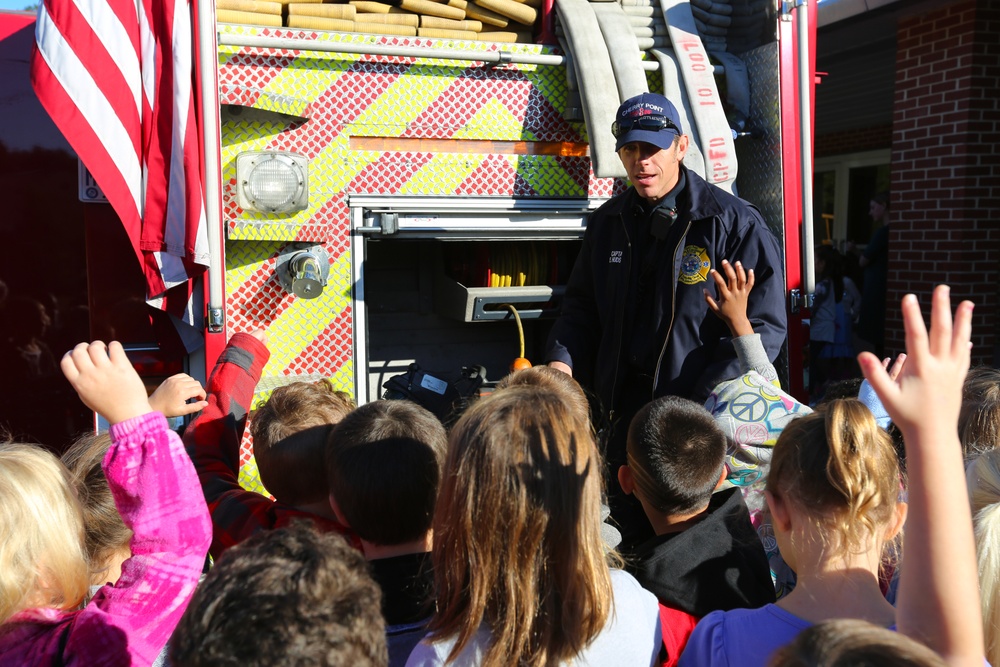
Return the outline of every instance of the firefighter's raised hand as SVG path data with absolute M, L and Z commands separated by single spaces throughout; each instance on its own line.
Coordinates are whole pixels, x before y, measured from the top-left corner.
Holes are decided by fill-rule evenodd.
M 199 381 L 184 373 L 177 373 L 161 383 L 149 398 L 149 404 L 154 411 L 159 411 L 169 418 L 183 416 L 197 412 L 207 407 L 206 392 Z
M 60 363 L 62 371 L 85 405 L 104 417 L 111 425 L 152 411 L 143 382 L 133 367 L 120 343 L 115 340 L 106 345 L 101 340 L 90 343 L 81 343 L 64 355 Z
M 710 275 L 715 282 L 718 294 L 718 300 L 714 299 L 707 289 L 703 291 L 706 302 L 711 310 L 726 323 L 734 337 L 753 334 L 753 328 L 747 316 L 747 305 L 750 292 L 754 284 L 754 273 L 751 268 L 747 273 L 740 262 L 736 262 L 735 267 L 727 260 L 722 260 L 722 267 L 725 277 L 715 269 L 711 270 Z

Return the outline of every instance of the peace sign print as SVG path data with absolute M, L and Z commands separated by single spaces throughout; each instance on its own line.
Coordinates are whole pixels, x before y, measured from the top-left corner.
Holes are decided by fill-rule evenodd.
M 764 420 L 769 410 L 769 401 L 760 395 L 751 393 L 743 393 L 733 400 L 730 405 L 729 411 L 732 416 L 739 421 L 746 422 L 759 422 Z

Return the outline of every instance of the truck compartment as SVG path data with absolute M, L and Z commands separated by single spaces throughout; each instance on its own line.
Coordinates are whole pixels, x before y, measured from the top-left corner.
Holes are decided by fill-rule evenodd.
M 507 303 L 513 306 L 520 315 L 524 339 L 524 355 L 534 364 L 542 364 L 548 335 L 559 308 L 564 287 L 580 245 L 580 240 L 483 242 L 393 238 L 366 240 L 362 272 L 366 328 L 368 400 L 382 396 L 382 384 L 391 376 L 405 372 L 413 361 L 428 371 L 458 371 L 464 366 L 484 366 L 488 387 L 508 373 L 511 362 L 521 354 L 517 322 Z M 526 274 L 523 281 L 535 284 L 489 287 L 487 274 Z M 545 270 L 516 271 L 517 267 L 540 266 Z

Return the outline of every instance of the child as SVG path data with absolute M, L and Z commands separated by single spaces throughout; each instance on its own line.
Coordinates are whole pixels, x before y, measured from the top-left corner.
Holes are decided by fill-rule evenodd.
M 904 368 L 895 382 L 873 353 L 862 353 L 858 359 L 864 374 L 902 434 L 906 450 L 908 485 L 909 518 L 904 539 L 906 566 L 902 568 L 897 616 L 897 630 L 920 641 L 945 658 L 950 667 L 979 667 L 984 664 L 982 620 L 977 600 L 978 594 L 975 548 L 969 504 L 965 498 L 961 447 L 956 428 L 962 402 L 962 385 L 970 364 L 970 341 L 973 304 L 967 300 L 960 303 L 952 320 L 949 287 L 941 285 L 934 289 L 928 333 L 914 294 L 906 295 L 901 303 L 908 357 Z
M 776 443 L 766 486 L 766 500 L 772 516 L 772 525 L 783 559 L 797 575 L 796 587 L 776 604 L 757 609 L 716 612 L 705 617 L 695 630 L 681 660 L 682 665 L 722 664 L 763 665 L 774 650 L 790 641 L 804 628 L 819 621 L 841 617 L 858 618 L 886 627 L 893 624 L 894 610 L 881 593 L 878 574 L 883 552 L 901 528 L 906 508 L 897 502 L 900 472 L 889 436 L 879 428 L 868 409 L 853 398 L 829 402 L 812 414 L 794 421 L 783 430 Z
M 948 667 L 944 660 L 927 647 L 902 634 L 861 621 L 850 619 L 841 619 L 824 622 L 803 630 L 793 643 L 782 648 L 772 657 L 769 667 L 853 667 L 887 665 L 894 667 Z
M 984 631 L 987 657 L 992 665 L 1000 665 L 1000 558 L 997 553 L 1000 549 L 1000 449 L 993 449 L 979 455 L 970 461 L 967 468 L 967 484 L 974 524 Z
M 151 665 L 181 616 L 200 575 L 210 537 L 209 514 L 196 484 L 196 474 L 178 439 L 162 415 L 152 412 L 142 381 L 131 366 L 120 343 L 80 343 L 60 361 L 63 372 L 86 406 L 101 414 L 111 425 L 111 446 L 103 465 L 121 517 L 134 533 L 130 545 L 132 556 L 123 563 L 119 583 L 102 587 L 85 607 L 78 609 L 89 583 L 80 507 L 69 486 L 66 470 L 53 456 L 34 446 L 2 445 L 0 453 L 0 665 L 75 664 L 98 665 Z
M 962 488 L 960 447 L 956 427 L 961 397 L 961 384 L 968 367 L 971 303 L 960 304 L 953 329 L 946 286 L 935 290 L 929 337 L 912 294 L 902 300 L 908 359 L 895 385 L 880 361 L 869 352 L 858 356 L 862 370 L 904 436 L 907 451 L 910 509 L 914 517 L 905 539 L 907 565 L 902 571 L 898 614 L 883 598 L 876 582 L 881 548 L 901 527 L 904 511 L 897 501 L 898 469 L 892 447 L 866 407 L 852 400 L 833 401 L 816 413 L 794 422 L 778 437 L 766 493 L 783 555 L 800 576 L 795 590 L 777 603 L 754 611 L 713 612 L 699 623 L 681 659 L 681 665 L 763 665 L 775 649 L 790 642 L 804 627 L 835 618 L 857 618 L 885 627 L 896 625 L 900 631 L 923 642 L 955 665 L 982 665 L 982 631 L 978 606 L 968 604 L 978 596 L 969 507 L 957 491 Z
M 440 494 L 435 508 L 433 557 L 438 604 L 428 635 L 411 654 L 407 667 L 441 666 L 451 662 L 466 665 L 541 667 L 551 665 L 653 665 L 662 645 L 657 600 L 625 572 L 609 570 L 600 529 L 602 464 L 590 430 L 563 401 L 560 395 L 533 386 L 514 386 L 481 399 L 464 414 L 451 431 Z
M 59 458 L 68 470 L 70 483 L 82 506 L 86 548 L 91 574 L 91 595 L 105 583 L 115 583 L 120 576 L 122 563 L 131 556 L 129 546 L 133 533 L 125 524 L 116 507 L 113 496 L 101 465 L 111 445 L 111 437 L 107 432 L 81 435 Z M 167 419 L 190 414 L 206 406 L 205 393 L 200 383 L 186 374 L 180 373 L 168 378 L 148 397 L 151 410 L 163 413 Z
M 739 489 L 733 487 L 713 494 L 725 475 L 726 437 L 705 407 L 681 397 L 662 397 L 644 406 L 631 421 L 627 442 L 627 462 L 617 473 L 624 493 L 637 495 L 657 535 L 637 548 L 630 570 L 644 588 L 653 592 L 660 601 L 660 613 L 668 659 L 663 665 L 675 665 L 697 620 L 712 611 L 746 607 L 755 608 L 776 601 L 767 559 Z
M 363 556 L 340 536 L 318 532 L 306 521 L 297 521 L 288 527 L 258 533 L 226 552 L 213 567 L 193 597 L 169 644 L 170 663 L 176 667 L 216 667 L 223 664 L 245 667 L 383 667 L 386 663 L 385 632 L 379 610 L 379 589 L 368 573 Z
M 705 298 L 709 308 L 728 325 L 743 375 L 735 379 L 723 382 L 715 387 L 705 405 L 727 438 L 726 478 L 719 488 L 739 487 L 749 508 L 751 520 L 765 548 L 778 598 L 790 590 L 794 583 L 794 575 L 781 558 L 770 524 L 765 514 L 764 489 L 774 445 L 783 428 L 795 418 L 813 412 L 810 408 L 782 390 L 778 383 L 776 370 L 769 360 L 747 317 L 747 301 L 754 284 L 754 271 L 745 272 L 740 261 L 733 265 L 723 260 L 722 267 L 725 277 L 715 269 L 710 273 L 717 287 L 718 302 L 705 290 Z
M 425 634 L 425 626 L 433 611 L 433 572 L 430 555 L 432 540 L 431 527 L 447 440 L 444 427 L 439 419 L 428 410 L 408 400 L 382 400 L 365 404 L 346 416 L 332 431 L 327 442 L 326 470 L 329 482 L 331 504 L 338 519 L 358 535 L 375 579 L 382 591 L 382 610 L 387 626 L 390 666 L 403 665 L 413 648 Z
M 255 412 L 251 424 L 254 454 L 263 484 L 276 500 L 243 488 L 239 482 L 239 448 L 255 386 L 269 357 L 265 332 L 259 329 L 251 333 L 234 333 L 208 380 L 208 405 L 184 432 L 184 442 L 198 472 L 200 482 L 212 516 L 213 538 L 210 553 L 214 558 L 255 532 L 283 526 L 298 518 L 308 520 L 322 530 L 350 534 L 335 518 L 329 504 L 329 491 L 323 464 L 325 442 L 330 430 L 354 407 L 353 400 L 342 392 L 337 392 L 325 381 L 314 383 L 297 382 L 275 389 L 268 400 Z
M 959 420 L 959 432 L 965 456 L 969 459 L 981 453 L 1000 447 L 1000 369 L 983 366 L 971 368 L 963 386 L 963 400 Z
M 590 402 L 584 389 L 571 375 L 547 366 L 536 366 L 512 372 L 499 380 L 494 389 L 494 393 L 513 386 L 533 386 L 542 388 L 550 392 L 560 394 L 563 401 L 581 421 L 585 428 L 592 429 Z M 609 522 L 610 508 L 602 502 L 601 511 L 601 526 L 602 538 L 608 551 L 612 551 L 620 544 L 622 537 L 620 531 Z
M 122 563 L 131 556 L 129 546 L 133 533 L 125 524 L 115 505 L 113 496 L 101 464 L 111 444 L 111 437 L 106 433 L 84 435 L 78 438 L 62 456 L 61 460 L 68 470 L 70 483 L 81 504 L 85 534 L 85 542 L 90 571 L 90 583 L 93 592 L 105 583 L 115 583 L 120 576 Z
M 858 315 L 860 308 L 861 296 L 855 283 L 843 273 L 843 258 L 837 250 L 830 246 L 820 246 L 815 252 L 817 281 L 815 291 L 815 298 L 810 317 L 810 399 L 816 403 L 822 396 L 826 384 L 836 368 L 845 366 L 848 362 L 853 366 L 854 351 L 852 326 Z

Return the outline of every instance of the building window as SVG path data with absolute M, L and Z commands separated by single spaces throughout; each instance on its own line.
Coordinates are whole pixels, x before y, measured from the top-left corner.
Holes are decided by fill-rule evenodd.
M 870 197 L 878 192 L 889 190 L 890 178 L 890 149 L 839 155 L 816 159 L 814 173 L 814 233 L 817 244 L 827 242 L 844 251 L 850 243 L 857 247 L 866 245 L 874 229 L 868 213 Z

